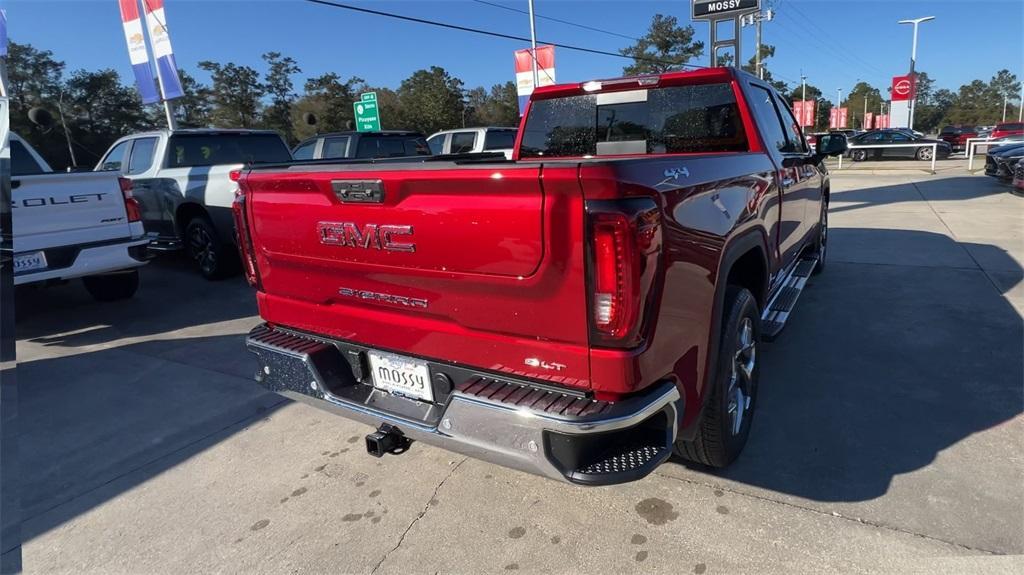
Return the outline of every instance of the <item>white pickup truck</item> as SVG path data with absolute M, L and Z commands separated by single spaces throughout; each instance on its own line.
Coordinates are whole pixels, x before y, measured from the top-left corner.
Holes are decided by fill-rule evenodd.
M 476 153 L 503 153 L 507 159 L 511 159 L 517 133 L 517 128 L 505 127 L 476 127 L 437 132 L 429 137 L 427 141 L 430 150 L 433 155 Z
M 115 141 L 94 170 L 104 172 L 116 172 L 132 181 L 134 195 L 140 204 L 145 231 L 155 236 L 149 248 L 155 251 L 172 251 L 184 248 L 202 275 L 208 279 L 223 279 L 239 270 L 231 208 L 236 187 L 229 175 L 249 164 L 288 162 L 292 157 L 287 145 L 277 132 L 260 130 L 184 129 L 174 131 L 162 130 L 131 135 Z
M 82 278 L 86 289 L 98 301 L 111 301 L 131 297 L 139 288 L 138 268 L 147 261 L 147 245 L 138 205 L 132 195 L 131 181 L 112 174 L 81 172 L 68 173 L 54 172 L 28 143 L 12 133 L 10 137 L 14 281 L 16 285 Z

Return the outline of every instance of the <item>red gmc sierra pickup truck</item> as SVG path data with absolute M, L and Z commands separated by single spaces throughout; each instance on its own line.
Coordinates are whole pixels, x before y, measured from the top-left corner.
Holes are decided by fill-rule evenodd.
M 512 161 L 500 156 L 456 155 L 363 161 L 315 161 L 254 167 L 239 173 L 235 215 L 244 266 L 265 322 L 250 333 L 246 344 L 259 360 L 258 381 L 269 389 L 379 428 L 365 438 L 370 454 L 401 453 L 414 439 L 519 469 L 578 484 L 603 485 L 641 479 L 673 454 L 714 467 L 727 466 L 745 446 L 757 400 L 759 343 L 778 335 L 810 275 L 825 265 L 829 179 L 822 159 L 847 149 L 843 136 L 821 136 L 815 153 L 809 149 L 786 102 L 762 80 L 732 69 L 715 69 L 553 86 L 536 89 L 523 118 Z

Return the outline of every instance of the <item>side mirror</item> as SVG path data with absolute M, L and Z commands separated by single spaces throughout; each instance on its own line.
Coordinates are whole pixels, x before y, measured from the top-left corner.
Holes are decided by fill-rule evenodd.
M 830 133 L 816 136 L 815 143 L 816 155 L 823 158 L 827 156 L 838 156 L 846 152 L 848 148 L 848 144 L 846 136 L 840 133 Z

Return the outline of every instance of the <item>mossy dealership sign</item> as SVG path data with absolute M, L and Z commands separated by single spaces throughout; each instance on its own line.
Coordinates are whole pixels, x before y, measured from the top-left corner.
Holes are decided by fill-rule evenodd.
M 722 19 L 750 12 L 755 12 L 760 10 L 760 0 L 692 0 L 692 20 L 713 20 Z

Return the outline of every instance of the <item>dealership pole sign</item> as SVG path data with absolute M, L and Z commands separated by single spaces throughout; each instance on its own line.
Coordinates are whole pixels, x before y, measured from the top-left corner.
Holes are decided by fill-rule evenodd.
M 694 21 L 699 20 L 719 20 L 761 10 L 760 9 L 760 0 L 693 0 L 692 5 L 692 18 Z
M 889 113 L 889 118 L 893 128 L 904 128 L 909 127 L 909 118 L 912 102 L 916 97 L 916 83 L 913 75 L 893 77 L 891 89 L 891 107 Z
M 761 0 L 691 0 L 691 15 L 693 21 L 707 21 L 710 25 L 711 66 L 718 66 L 719 50 L 731 47 L 734 51 L 734 66 L 739 68 L 742 64 L 741 33 L 741 20 L 744 15 L 760 12 Z M 718 38 L 718 22 L 732 21 L 734 30 L 732 38 L 722 39 Z

